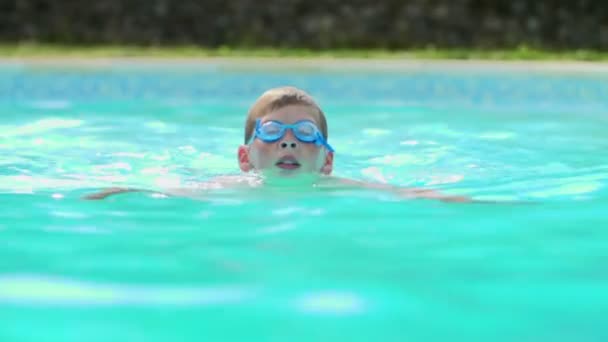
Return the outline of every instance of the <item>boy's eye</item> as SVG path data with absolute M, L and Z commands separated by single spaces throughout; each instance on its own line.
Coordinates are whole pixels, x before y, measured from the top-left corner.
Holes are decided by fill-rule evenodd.
M 310 136 L 314 135 L 315 129 L 313 125 L 309 123 L 306 123 L 298 125 L 297 129 L 298 133 L 302 134 L 303 135 Z
M 273 123 L 269 123 L 262 126 L 262 129 L 265 134 L 270 134 L 268 135 L 277 134 L 280 132 L 281 128 L 279 125 Z

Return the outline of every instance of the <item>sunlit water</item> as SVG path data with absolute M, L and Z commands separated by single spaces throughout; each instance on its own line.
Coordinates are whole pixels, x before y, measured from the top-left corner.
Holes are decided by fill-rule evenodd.
M 213 340 L 276 341 L 431 340 L 602 341 L 607 339 L 608 285 L 608 74 L 598 73 L 420 69 L 367 71 L 260 69 L 206 64 L 139 65 L 126 63 L 94 67 L 80 65 L 45 67 L 6 62 L 0 66 L 0 341 L 144 341 Z M 336 151 L 335 175 L 374 182 L 430 188 L 499 204 L 458 204 L 424 200 L 407 200 L 379 191 L 322 190 L 305 186 L 213 193 L 199 199 L 166 197 L 141 193 L 124 194 L 101 201 L 83 201 L 82 196 L 107 186 L 121 185 L 153 189 L 191 184 L 218 175 L 237 174 L 236 149 L 243 139 L 242 127 L 248 106 L 267 88 L 288 84 L 302 87 L 317 98 L 328 116 L 331 142 Z

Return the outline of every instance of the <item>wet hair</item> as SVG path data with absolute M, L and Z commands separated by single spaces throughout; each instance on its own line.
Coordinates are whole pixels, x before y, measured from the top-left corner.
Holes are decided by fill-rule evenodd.
M 324 138 L 327 140 L 328 136 L 328 130 L 325 115 L 313 98 L 308 94 L 302 90 L 294 87 L 287 86 L 268 90 L 259 97 L 250 109 L 246 119 L 244 135 L 244 143 L 247 144 L 252 136 L 256 120 L 271 112 L 285 107 L 291 105 L 304 105 L 314 108 L 317 115 L 316 122 Z

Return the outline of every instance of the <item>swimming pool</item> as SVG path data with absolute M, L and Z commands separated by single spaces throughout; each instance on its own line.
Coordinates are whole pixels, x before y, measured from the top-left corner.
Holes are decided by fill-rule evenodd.
M 197 338 L 201 340 L 468 340 L 607 340 L 604 315 L 608 310 L 606 258 L 608 187 L 608 73 L 591 71 L 435 66 L 380 68 L 313 65 L 302 68 L 220 62 L 199 63 L 123 62 L 111 63 L 69 63 L 47 64 L 11 62 L 0 63 L 0 341 L 168 341 Z M 267 88 L 288 84 L 301 87 L 317 98 L 329 118 L 329 140 L 336 150 L 336 175 L 406 186 L 422 186 L 504 204 L 452 204 L 425 200 L 405 201 L 385 193 L 365 191 L 322 191 L 302 187 L 216 194 L 200 200 L 133 193 L 98 201 L 82 201 L 81 196 L 111 184 L 148 188 L 186 184 L 218 175 L 237 173 L 236 148 L 243 138 L 242 126 L 248 106 Z

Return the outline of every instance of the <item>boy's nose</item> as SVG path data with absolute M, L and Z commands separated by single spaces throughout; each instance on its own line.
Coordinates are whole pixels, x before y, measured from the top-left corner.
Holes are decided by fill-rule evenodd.
M 298 145 L 296 141 L 295 137 L 292 131 L 288 130 L 283 138 L 280 142 L 279 145 L 282 149 L 289 148 L 295 149 Z
M 294 149 L 297 147 L 297 143 L 295 141 L 289 140 L 285 140 L 280 143 L 280 147 L 284 149 L 286 148 L 290 148 Z

